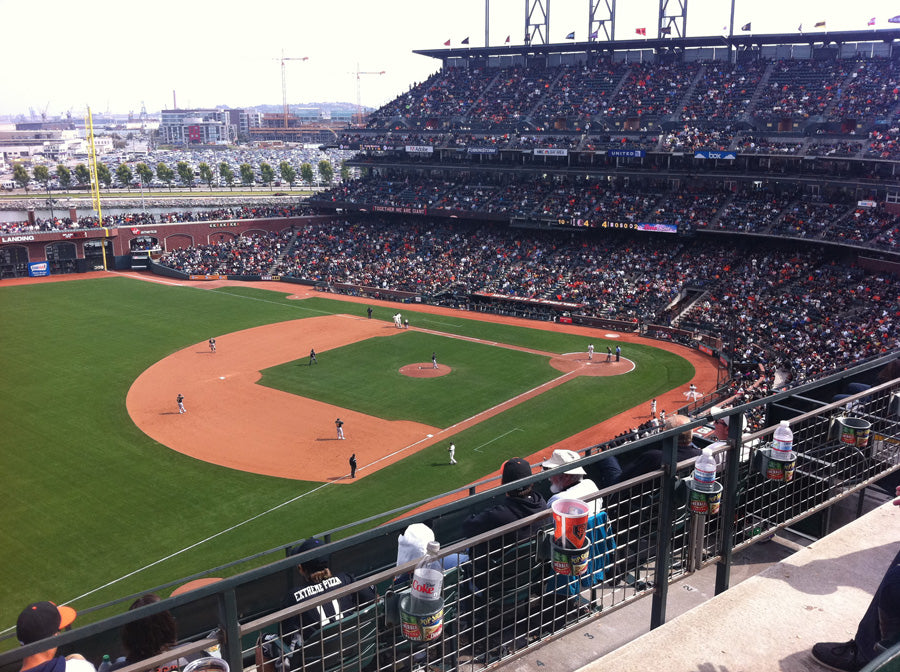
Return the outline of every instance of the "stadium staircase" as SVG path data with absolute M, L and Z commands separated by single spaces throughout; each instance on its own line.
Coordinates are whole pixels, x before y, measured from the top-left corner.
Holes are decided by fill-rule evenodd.
M 560 79 L 563 78 L 567 71 L 566 68 L 560 67 L 552 81 L 545 91 L 524 115 L 524 119 L 530 123 L 543 125 L 543 121 L 535 122 L 533 118 L 537 109 L 541 106 L 548 97 L 552 96 Z
M 292 250 L 294 245 L 297 240 L 298 234 L 299 232 L 295 229 L 292 234 L 291 238 L 287 242 L 280 253 L 276 257 L 273 264 L 269 268 L 267 272 L 270 275 L 276 274 L 276 271 L 279 267 L 284 257 Z
M 696 305 L 710 295 L 710 291 L 706 289 L 697 288 L 685 286 L 681 295 L 673 301 L 667 309 L 671 311 L 677 311 L 677 313 L 672 319 L 672 326 L 676 327 L 680 326 L 682 320 L 692 309 Z
M 761 77 L 759 82 L 745 109 L 743 114 L 738 119 L 738 121 L 751 121 L 757 104 L 766 89 L 774 69 L 776 61 L 772 60 L 768 64 L 765 71 Z
M 476 99 L 475 101 L 475 105 L 468 107 L 464 116 L 464 120 L 471 123 L 471 118 L 472 108 L 479 103 L 486 101 L 485 97 L 497 84 L 501 80 L 501 76 L 508 71 L 504 68 L 498 68 L 498 71 Z
M 685 91 L 678 103 L 674 107 L 674 112 L 669 116 L 669 121 L 678 122 L 680 128 L 688 122 L 682 122 L 682 113 L 685 109 L 689 100 L 693 99 L 695 91 L 699 82 L 705 78 L 707 67 L 704 62 L 699 68 L 691 83 L 687 86 Z
M 837 105 L 844 98 L 839 95 L 834 95 L 831 99 L 822 113 L 822 116 L 826 119 L 830 118 L 832 113 Z M 854 80 L 855 69 L 852 69 L 843 80 L 839 86 L 838 91 L 847 91 Z

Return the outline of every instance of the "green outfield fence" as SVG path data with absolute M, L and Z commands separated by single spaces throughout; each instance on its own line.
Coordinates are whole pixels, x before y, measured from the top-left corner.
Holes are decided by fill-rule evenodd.
M 604 458 L 653 447 L 663 449 L 662 469 L 601 490 L 603 516 L 591 524 L 591 569 L 582 581 L 555 576 L 550 568 L 549 510 L 471 539 L 460 537 L 461 520 L 505 496 L 502 485 L 478 494 L 474 485 L 455 492 L 456 501 L 400 518 L 423 503 L 373 516 L 370 520 L 392 521 L 356 534 L 350 526 L 320 533 L 326 545 L 292 558 L 284 557 L 284 547 L 264 552 L 273 562 L 131 612 L 126 611 L 132 595 L 94 609 L 115 614 L 47 640 L 0 654 L 0 672 L 18 670 L 23 657 L 52 645 L 64 652 L 79 652 L 96 664 L 104 654 L 122 655 L 118 634 L 122 624 L 168 609 L 176 616 L 183 642 L 178 648 L 123 669 L 128 672 L 151 669 L 181 655 L 193 656 L 216 645 L 231 668 L 277 672 L 288 669 L 327 672 L 351 670 L 394 671 L 434 665 L 446 670 L 471 662 L 490 666 L 640 599 L 651 598 L 650 628 L 664 624 L 669 584 L 706 566 L 716 564 L 716 593 L 729 589 L 733 554 L 782 528 L 801 529 L 820 537 L 830 532 L 829 507 L 847 497 L 861 498 L 866 488 L 878 487 L 892 492 L 900 467 L 900 379 L 896 372 L 897 352 L 834 375 L 724 412 L 731 420 L 729 441 L 715 444 L 720 467 L 718 478 L 724 490 L 718 516 L 690 510 L 686 485 L 693 461 L 676 463 L 678 428 L 601 452 L 601 446 L 585 446 L 581 463 L 590 477 Z M 444 635 L 431 643 L 410 643 L 401 634 L 397 604 L 406 588 L 396 580 L 413 566 L 395 567 L 397 537 L 412 522 L 427 522 L 442 543 L 441 555 L 468 553 L 471 557 L 445 576 Z M 256 645 L 268 636 L 280 641 L 291 638 L 285 622 L 295 614 L 356 591 L 363 585 L 375 585 L 378 597 L 350 612 L 293 651 Z M 333 570 L 353 572 L 359 581 L 293 607 L 282 608 L 282 598 L 291 590 L 296 563 L 326 554 Z M 795 467 L 792 480 L 769 480 L 761 463 L 774 427 L 788 419 L 794 432 Z M 740 415 L 763 407 L 768 429 L 742 436 Z M 869 429 L 868 441 L 850 444 L 843 430 L 850 424 Z M 715 420 L 706 409 L 697 409 L 691 428 L 707 427 Z M 193 576 L 176 582 L 147 589 L 162 595 Z M 547 472 L 527 479 L 546 492 Z M 540 530 L 524 538 L 516 533 L 526 525 Z

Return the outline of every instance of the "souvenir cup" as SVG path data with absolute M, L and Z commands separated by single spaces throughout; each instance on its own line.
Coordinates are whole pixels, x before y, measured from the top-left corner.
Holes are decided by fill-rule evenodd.
M 585 542 L 590 508 L 582 500 L 572 499 L 560 499 L 553 502 L 551 506 L 555 528 L 554 533 L 554 542 L 557 546 L 574 550 L 583 548 Z

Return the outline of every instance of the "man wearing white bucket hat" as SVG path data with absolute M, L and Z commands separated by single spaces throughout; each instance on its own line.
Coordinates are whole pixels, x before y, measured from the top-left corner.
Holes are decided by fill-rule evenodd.
M 548 505 L 561 498 L 574 499 L 585 499 L 599 492 L 599 489 L 592 480 L 585 478 L 586 474 L 585 470 L 578 465 L 566 471 L 550 476 L 552 497 L 548 500 Z M 552 456 L 541 464 L 544 470 L 553 469 L 571 463 L 577 462 L 581 457 L 575 452 L 570 450 L 558 449 L 553 451 Z M 602 502 L 599 498 L 590 503 L 595 511 L 602 507 Z

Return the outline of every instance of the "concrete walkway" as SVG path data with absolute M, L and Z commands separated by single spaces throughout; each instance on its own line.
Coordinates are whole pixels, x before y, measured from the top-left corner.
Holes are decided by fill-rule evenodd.
M 856 627 L 883 575 L 900 546 L 900 511 L 888 501 L 857 520 L 846 525 L 712 599 L 581 668 L 582 672 L 613 670 L 617 672 L 636 672 L 659 668 L 672 672 L 695 672 L 702 670 L 729 672 L 776 670 L 783 672 L 806 672 L 823 669 L 810 655 L 811 646 L 818 641 L 845 641 L 853 637 Z

